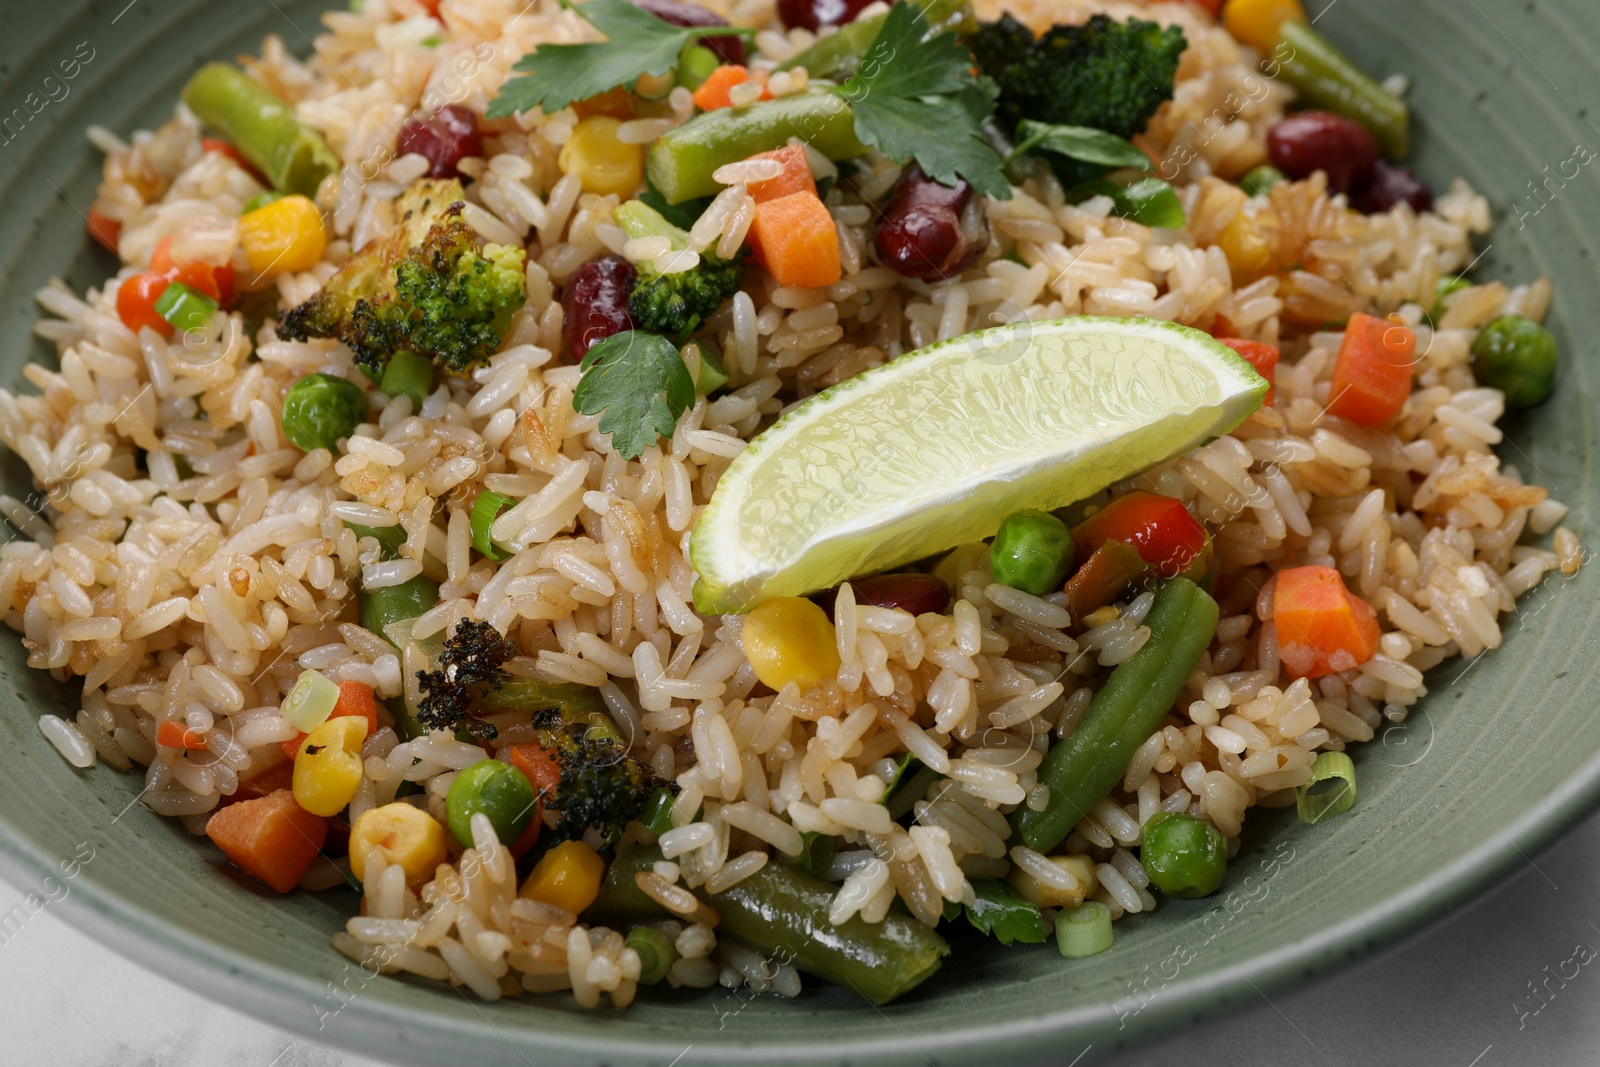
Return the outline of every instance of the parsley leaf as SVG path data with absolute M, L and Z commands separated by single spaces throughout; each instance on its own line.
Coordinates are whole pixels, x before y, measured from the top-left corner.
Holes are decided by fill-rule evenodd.
M 611 434 L 612 446 L 626 459 L 635 459 L 660 438 L 671 438 L 678 417 L 695 402 L 695 385 L 678 349 L 671 341 L 650 332 L 631 330 L 612 335 L 591 346 L 581 363 L 582 376 L 573 398 L 574 408 L 586 415 L 602 414 L 598 429 Z
M 486 110 L 488 118 L 499 118 L 540 108 L 551 114 L 573 102 L 593 97 L 621 85 L 631 90 L 642 75 L 661 76 L 674 69 L 684 47 L 702 37 L 747 34 L 753 31 L 723 26 L 676 27 L 626 0 L 590 0 L 568 6 L 609 38 L 606 42 L 542 45 L 519 58 L 513 69 L 524 75 L 508 80 Z
M 1025 119 L 1018 123 L 1016 131 L 1018 142 L 1010 158 L 1015 158 L 1035 149 L 1088 163 L 1117 168 L 1149 169 L 1151 159 L 1129 141 L 1101 130 L 1088 127 L 1050 124 Z
M 1031 943 L 1043 942 L 1047 938 L 1039 908 L 1024 899 L 1006 882 L 989 879 L 972 879 L 971 883 L 975 896 L 975 904 L 963 907 L 954 903 L 946 905 L 945 919 L 953 919 L 958 912 L 964 910 L 968 922 L 981 933 L 993 936 L 1005 946 L 1014 942 Z
M 928 27 L 921 8 L 902 1 L 891 8 L 875 40 L 848 81 L 832 90 L 851 103 L 858 138 L 896 160 L 914 159 L 931 179 L 950 185 L 963 178 L 981 194 L 1007 200 L 1012 190 L 1001 169 L 1001 160 L 983 134 L 982 121 L 993 111 L 996 95 L 993 83 L 972 74 L 973 58 L 952 31 L 922 39 Z

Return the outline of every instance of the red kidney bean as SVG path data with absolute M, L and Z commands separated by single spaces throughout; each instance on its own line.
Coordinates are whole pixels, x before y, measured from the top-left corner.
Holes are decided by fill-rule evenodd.
M 1430 210 L 1434 202 L 1432 190 L 1411 169 L 1394 165 L 1380 159 L 1377 163 L 1370 180 L 1352 198 L 1357 209 L 1368 214 L 1387 212 L 1401 202 L 1406 202 L 1418 213 Z
M 448 105 L 426 118 L 414 118 L 403 125 L 397 138 L 397 152 L 401 155 L 415 153 L 423 155 L 432 165 L 428 175 L 435 178 L 458 177 L 458 162 L 465 157 L 483 155 L 483 145 L 475 114 L 467 108 L 456 105 Z
M 778 12 L 785 26 L 791 28 L 801 27 L 814 32 L 823 26 L 843 25 L 854 20 L 861 10 L 868 6 L 871 0 L 778 0 Z
M 636 6 L 673 25 L 685 27 L 708 26 L 728 26 L 727 19 L 690 0 L 634 0 Z M 740 37 L 730 35 L 699 38 L 696 43 L 713 51 L 725 64 L 744 65 L 747 57 L 745 46 Z
M 951 187 L 927 178 L 918 165 L 913 165 L 899 178 L 890 201 L 875 229 L 874 244 L 883 263 L 901 275 L 930 282 L 953 277 L 973 263 L 989 244 L 990 230 L 983 202 L 964 180 Z
M 1346 193 L 1365 184 L 1371 177 L 1380 155 L 1373 136 L 1359 123 L 1329 112 L 1307 111 L 1289 116 L 1274 126 L 1268 133 L 1268 148 L 1273 165 L 1293 179 L 1304 179 L 1320 168 L 1327 174 L 1331 192 Z
M 931 612 L 943 613 L 950 604 L 950 590 L 943 580 L 932 575 L 914 572 L 878 575 L 852 580 L 851 584 L 857 604 L 905 610 L 915 615 Z M 816 595 L 815 600 L 831 617 L 834 611 L 838 588 Z
M 606 255 L 582 266 L 568 283 L 562 297 L 564 316 L 563 329 L 568 361 L 579 362 L 593 345 L 614 334 L 633 329 L 634 325 L 629 309 L 629 301 L 637 281 L 636 269 L 626 259 L 617 255 Z

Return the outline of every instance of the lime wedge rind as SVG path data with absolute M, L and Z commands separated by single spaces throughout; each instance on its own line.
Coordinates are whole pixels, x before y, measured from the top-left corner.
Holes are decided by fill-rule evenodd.
M 802 594 L 991 535 L 1008 513 L 1024 507 L 1056 507 L 1074 502 L 1233 429 L 1257 408 L 1269 384 L 1237 353 L 1198 330 L 1160 320 L 1078 317 L 1047 322 L 1010 324 L 931 345 L 841 383 L 795 406 L 751 443 L 723 475 L 691 538 L 696 607 L 709 615 L 742 611 L 771 596 Z

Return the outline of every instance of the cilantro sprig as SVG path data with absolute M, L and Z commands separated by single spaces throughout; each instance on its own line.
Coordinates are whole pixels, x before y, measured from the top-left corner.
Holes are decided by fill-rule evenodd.
M 672 438 L 678 418 L 695 402 L 695 383 L 676 345 L 661 336 L 643 331 L 631 330 L 611 335 L 591 346 L 580 364 L 582 376 L 572 399 L 576 410 L 587 415 L 600 414 L 599 431 L 611 434 L 612 447 L 627 460 L 636 459 L 659 438 Z
M 988 879 L 975 879 L 970 881 L 974 894 L 974 904 L 965 906 L 952 903 L 946 904 L 944 918 L 951 921 L 964 912 L 968 922 L 981 933 L 994 937 L 1006 946 L 1014 942 L 1039 943 L 1047 938 L 1040 909 L 1023 898 L 1006 882 Z
M 851 104 L 857 137 L 897 161 L 915 160 L 930 178 L 950 186 L 962 178 L 981 194 L 1008 200 L 1012 188 L 1002 170 L 1002 161 L 985 136 L 982 123 L 994 112 L 997 90 L 990 79 L 973 75 L 973 56 L 951 31 L 925 38 L 929 27 L 920 6 L 902 2 L 893 5 L 856 71 L 834 91 Z
M 508 80 L 486 110 L 489 118 L 505 117 L 539 108 L 550 114 L 575 101 L 587 99 L 618 87 L 634 88 L 641 76 L 662 76 L 676 68 L 682 49 L 703 37 L 732 35 L 753 36 L 754 30 L 725 26 L 677 27 L 625 0 L 591 0 L 578 4 L 562 2 L 607 36 L 608 41 L 577 44 L 546 44 L 522 56 L 512 68 L 523 75 Z

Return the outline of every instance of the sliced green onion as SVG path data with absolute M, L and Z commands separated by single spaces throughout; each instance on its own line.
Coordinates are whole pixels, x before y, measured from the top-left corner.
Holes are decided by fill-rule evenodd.
M 431 360 L 406 350 L 398 350 L 392 354 L 382 374 L 379 387 L 383 392 L 392 397 L 406 395 L 412 397 L 414 410 L 420 410 L 422 404 L 433 388 L 434 368 Z
M 255 195 L 245 202 L 241 209 L 241 215 L 248 214 L 281 198 L 287 194 L 269 190 Z
M 671 941 L 658 929 L 648 926 L 637 926 L 625 937 L 624 948 L 631 948 L 638 954 L 640 961 L 639 984 L 652 985 L 662 980 L 677 957 L 677 953 Z
M 470 515 L 471 540 L 474 548 L 486 558 L 496 562 L 509 558 L 509 553 L 497 546 L 492 540 L 491 529 L 494 522 L 505 509 L 515 503 L 514 499 L 487 489 L 480 492 L 474 502 Z
M 216 301 L 180 282 L 171 282 L 154 304 L 154 311 L 179 331 L 186 332 L 203 328 L 220 306 Z
M 317 671 L 308 669 L 304 671 L 283 701 L 280 708 L 280 715 L 302 733 L 309 733 L 326 721 L 338 702 L 340 689 L 338 685 Z
M 1116 213 L 1148 227 L 1179 229 L 1186 224 L 1186 216 L 1175 190 L 1170 184 L 1158 178 L 1145 178 L 1121 188 L 1108 182 L 1103 184 L 1110 187 L 1102 189 L 1097 182 L 1094 187 L 1096 192 L 1104 192 L 1113 198 Z
M 1297 808 L 1300 820 L 1308 824 L 1316 824 L 1343 813 L 1354 805 L 1357 794 L 1355 768 L 1349 757 L 1341 752 L 1324 752 L 1318 756 L 1312 765 L 1313 780 L 1297 789 Z M 1315 791 L 1318 783 L 1338 779 L 1338 785 Z
M 692 90 L 697 89 L 721 63 L 720 57 L 710 49 L 697 44 L 691 43 L 683 48 L 680 55 L 676 73 L 676 82 Z
M 1113 940 L 1112 922 L 1109 907 L 1097 901 L 1091 901 L 1056 915 L 1055 926 L 1059 951 L 1067 958 L 1081 958 L 1094 955 L 1110 947 Z
M 638 818 L 639 822 L 647 829 L 658 836 L 673 828 L 672 810 L 677 798 L 672 792 L 665 788 L 657 788 L 648 798 Z

